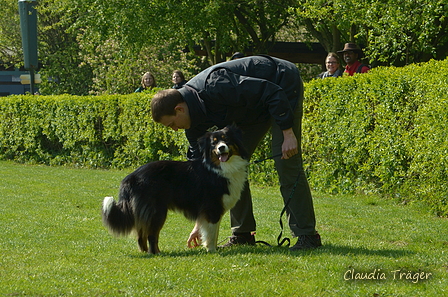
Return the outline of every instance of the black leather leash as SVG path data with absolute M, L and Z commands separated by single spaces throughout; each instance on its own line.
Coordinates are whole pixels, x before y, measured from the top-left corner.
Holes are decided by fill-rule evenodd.
M 300 174 L 299 174 L 296 179 L 295 183 L 292 190 L 291 191 L 290 195 L 283 208 L 280 215 L 279 222 L 281 230 L 279 235 L 277 238 L 277 247 L 281 247 L 286 241 L 287 243 L 286 247 L 289 247 L 291 242 L 290 238 L 286 237 L 282 239 L 281 240 L 283 233 L 283 226 L 282 217 L 284 213 L 285 213 L 294 193 L 297 186 Z M 263 159 L 257 160 L 251 163 L 252 164 L 260 163 L 273 158 L 281 156 L 283 154 L 279 154 Z M 257 241 L 254 243 L 260 243 L 271 247 L 273 246 L 264 241 Z
M 274 155 L 270 157 L 264 159 L 260 159 L 252 162 L 249 164 L 255 164 L 263 162 L 267 160 L 272 159 L 276 157 L 282 156 L 282 153 L 279 154 L 275 155 Z

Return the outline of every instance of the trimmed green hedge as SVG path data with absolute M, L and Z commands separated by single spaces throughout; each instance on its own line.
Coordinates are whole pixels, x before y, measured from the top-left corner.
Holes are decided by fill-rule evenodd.
M 325 192 L 377 192 L 392 197 L 396 197 L 405 202 L 420 200 L 427 202 L 438 215 L 448 216 L 448 60 L 396 68 L 377 68 L 366 74 L 334 79 L 314 80 L 306 85 L 306 98 L 303 140 L 305 162 L 312 187 Z
M 130 95 L 82 96 L 63 95 L 59 96 L 12 96 L 0 99 L 0 158 L 29 163 L 39 163 L 51 165 L 69 165 L 93 168 L 104 168 L 108 167 L 121 168 L 141 165 L 152 160 L 167 159 L 182 159 L 187 146 L 187 142 L 182 132 L 171 131 L 152 121 L 150 114 L 150 99 L 153 94 L 132 94 Z
M 404 202 L 425 201 L 440 216 L 448 216 L 448 60 L 396 68 L 376 68 L 365 74 L 334 79 L 314 80 L 305 85 L 305 113 L 303 125 L 303 143 L 304 161 L 311 186 L 321 192 L 338 193 L 373 192 L 400 199 Z M 136 167 L 154 160 L 167 159 L 184 160 L 187 144 L 183 132 L 175 132 L 152 122 L 149 103 L 153 93 L 127 95 L 81 96 L 13 96 L 0 98 L 0 159 L 29 163 L 78 166 L 93 168 L 121 168 Z M 250 166 L 250 179 L 263 184 L 277 184 L 277 179 L 272 160 Z M 270 156 L 270 135 L 267 135 L 254 155 L 253 160 L 262 159 Z
M 32 164 L 63 165 L 91 168 L 134 168 L 151 161 L 160 160 L 185 160 L 188 144 L 183 131 L 176 132 L 152 121 L 150 113 L 150 101 L 155 92 L 137 93 L 126 95 L 78 96 L 67 95 L 51 96 L 39 96 L 25 95 L 0 98 L 0 159 Z M 250 178 L 262 184 L 275 184 L 277 180 L 272 160 L 250 166 Z M 270 157 L 269 142 L 268 135 L 259 150 L 254 154 L 254 159 Z

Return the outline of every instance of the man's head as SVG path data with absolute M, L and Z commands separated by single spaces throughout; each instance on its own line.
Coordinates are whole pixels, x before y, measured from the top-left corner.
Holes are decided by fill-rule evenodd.
M 346 43 L 343 50 L 337 52 L 340 54 L 343 54 L 343 59 L 346 64 L 350 66 L 351 65 L 355 63 L 358 59 L 362 58 L 363 54 L 362 50 L 354 43 Z
M 153 98 L 151 102 L 151 110 L 152 116 L 154 121 L 162 124 L 167 127 L 171 128 L 176 131 L 179 129 L 190 129 L 191 121 L 189 113 L 188 106 L 177 89 L 166 89 L 158 92 Z
M 343 57 L 344 61 L 347 65 L 353 65 L 358 59 L 358 53 L 357 53 L 353 51 L 347 51 L 343 53 Z

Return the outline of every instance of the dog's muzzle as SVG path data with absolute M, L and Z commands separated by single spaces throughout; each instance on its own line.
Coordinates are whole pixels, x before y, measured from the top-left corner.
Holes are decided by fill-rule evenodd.
M 229 147 L 224 143 L 218 143 L 215 149 L 215 152 L 218 157 L 220 162 L 224 162 L 228 161 L 229 157 Z

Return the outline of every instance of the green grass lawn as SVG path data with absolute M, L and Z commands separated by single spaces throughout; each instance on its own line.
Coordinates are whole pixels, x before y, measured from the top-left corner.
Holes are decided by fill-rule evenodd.
M 323 247 L 316 250 L 290 253 L 287 248 L 271 248 L 261 245 L 253 247 L 236 247 L 209 254 L 200 248 L 191 250 L 186 247 L 186 239 L 194 224 L 178 214 L 171 213 L 161 235 L 161 255 L 153 256 L 139 252 L 135 238 L 115 238 L 102 226 L 100 210 L 103 197 L 111 195 L 116 198 L 120 181 L 130 171 L 111 171 L 20 165 L 9 162 L 0 162 L 0 188 L 2 195 L 0 210 L 1 247 L 0 296 L 415 296 L 448 296 L 448 219 L 433 217 L 423 205 L 398 205 L 393 201 L 378 198 L 374 196 L 348 195 L 331 196 L 314 193 L 317 227 L 322 237 Z M 282 207 L 277 188 L 253 188 L 254 206 L 258 223 L 257 238 L 274 244 L 279 233 L 278 217 Z M 230 235 L 228 213 L 221 224 L 220 242 Z M 352 279 L 368 275 L 377 279 Z

